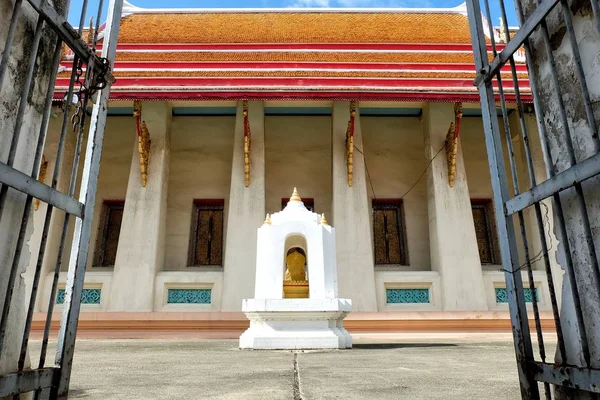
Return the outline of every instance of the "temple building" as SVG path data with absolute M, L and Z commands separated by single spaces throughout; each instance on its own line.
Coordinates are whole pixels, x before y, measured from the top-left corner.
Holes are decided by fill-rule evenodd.
M 475 75 L 466 6 L 442 9 L 144 9 L 126 3 L 123 11 L 101 165 L 90 250 L 83 294 L 82 319 L 86 312 L 240 312 L 243 299 L 254 297 L 257 232 L 268 214 L 283 210 L 295 186 L 304 205 L 335 228 L 339 298 L 351 299 L 353 312 L 500 312 L 508 310 L 506 287 L 500 259 L 488 163 L 478 94 L 473 84 Z M 54 117 L 51 121 L 40 180 L 50 181 L 74 55 L 65 53 L 56 87 Z M 37 310 L 46 311 L 64 215 L 54 212 L 43 269 Z M 504 69 L 506 105 L 513 110 L 509 119 L 520 179 L 525 179 L 527 171 L 511 74 Z M 535 294 L 527 289 L 528 300 L 537 295 L 541 311 L 551 310 L 546 274 L 539 256 L 534 264 Z M 534 153 L 536 175 L 546 177 L 533 108 L 524 110 Z M 531 102 L 526 65 L 521 57 L 516 64 L 522 99 Z M 31 250 L 39 246 L 45 203 L 36 204 Z M 69 248 L 64 251 L 56 302 L 58 311 L 63 300 Z M 540 251 L 535 216 L 525 213 L 526 228 L 532 232 L 531 253 Z M 550 257 L 559 289 L 562 272 L 554 257 L 555 241 L 549 219 L 547 233 L 554 244 Z M 58 188 L 66 192 L 71 171 L 68 163 L 61 170 Z M 75 151 L 75 134 L 68 136 L 66 159 L 71 161 Z M 502 49 L 501 34 L 491 31 Z M 310 259 L 311 248 L 299 256 Z

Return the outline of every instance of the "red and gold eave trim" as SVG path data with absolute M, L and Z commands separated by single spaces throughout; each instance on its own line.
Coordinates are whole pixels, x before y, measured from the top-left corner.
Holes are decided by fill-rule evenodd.
M 296 91 L 292 92 L 282 91 L 265 91 L 261 92 L 239 91 L 230 91 L 211 92 L 195 91 L 178 92 L 162 91 L 131 91 L 125 92 L 111 91 L 110 101 L 132 101 L 136 99 L 150 101 L 233 101 L 245 100 L 252 101 L 288 100 L 303 100 L 349 101 L 353 100 L 362 101 L 384 101 L 415 102 L 419 101 L 432 102 L 449 102 L 480 103 L 479 93 L 464 93 L 434 92 L 426 93 L 404 92 L 349 91 Z M 61 102 L 64 98 L 64 92 L 59 91 L 54 94 L 54 102 Z M 516 103 L 516 95 L 505 93 L 505 100 L 509 103 Z M 531 94 L 521 93 L 522 102 L 529 103 L 533 101 Z M 500 96 L 495 94 L 495 100 L 500 102 Z

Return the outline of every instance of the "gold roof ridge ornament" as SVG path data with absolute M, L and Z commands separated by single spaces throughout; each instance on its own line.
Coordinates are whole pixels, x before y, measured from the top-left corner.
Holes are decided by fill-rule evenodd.
M 264 224 L 268 225 L 272 225 L 272 223 L 271 218 L 269 213 L 267 213 L 266 216 L 264 223 Z
M 136 120 L 136 128 L 138 140 L 138 148 L 140 160 L 140 167 L 142 187 L 146 187 L 148 174 L 148 168 L 149 162 L 151 141 L 149 132 L 146 125 L 145 121 L 142 121 L 142 104 L 140 100 L 134 100 L 133 111 L 133 115 Z
M 300 202 L 302 201 L 301 197 L 300 197 L 296 187 L 294 187 L 292 195 L 289 200 L 289 202 Z
M 354 144 L 354 132 L 356 109 L 356 101 L 350 101 L 350 121 L 349 119 L 346 135 L 346 150 L 347 172 L 348 177 L 347 178 L 348 186 L 352 187 L 353 182 Z
M 90 18 L 89 28 L 88 30 L 86 40 L 88 44 L 92 44 L 93 43 L 94 35 L 94 28 L 93 24 L 94 20 L 93 16 L 91 17 Z
M 251 136 L 249 120 L 248 113 L 248 101 L 244 100 L 242 104 L 243 117 L 244 133 L 244 171 L 245 187 L 248 187 L 250 183 L 250 158 L 251 140 Z
M 460 124 L 463 114 L 462 102 L 456 102 L 454 108 L 455 121 L 450 123 L 450 126 L 445 141 L 445 148 L 447 157 L 448 173 L 448 177 L 450 188 L 454 187 L 454 185 L 456 174 L 456 162 L 458 147 L 458 142 L 460 130 Z

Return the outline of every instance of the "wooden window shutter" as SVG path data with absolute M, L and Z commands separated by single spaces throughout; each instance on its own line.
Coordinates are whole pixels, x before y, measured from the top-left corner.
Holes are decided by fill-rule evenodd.
M 223 235 L 223 228 L 224 218 L 223 213 L 224 201 L 221 199 L 205 199 L 201 200 L 194 200 L 194 205 L 192 221 L 192 230 L 190 240 L 189 265 L 203 265 L 222 266 Z
M 402 201 L 397 199 L 378 199 L 373 201 L 373 225 L 375 260 L 375 265 L 384 265 L 388 264 L 407 265 L 407 249 L 405 237 L 404 220 L 402 205 Z

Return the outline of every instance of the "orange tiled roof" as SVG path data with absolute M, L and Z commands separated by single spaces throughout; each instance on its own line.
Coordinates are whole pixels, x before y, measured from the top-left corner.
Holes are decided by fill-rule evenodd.
M 275 13 L 217 13 L 204 12 L 191 14 L 178 13 L 134 14 L 123 19 L 119 39 L 123 43 L 461 43 L 470 44 L 470 36 L 467 17 L 461 14 L 437 13 L 359 13 L 329 12 L 293 13 L 289 12 Z
M 477 99 L 477 92 L 472 82 L 475 76 L 469 27 L 464 5 L 454 9 L 384 10 L 304 10 L 147 10 L 127 4 L 122 18 L 114 74 L 117 79 L 111 95 L 116 98 L 262 98 L 302 98 L 351 96 L 358 99 L 363 94 L 372 98 L 430 98 L 439 100 L 460 98 Z M 65 62 L 66 70 L 59 75 L 56 87 L 61 91 L 68 82 L 70 66 Z M 518 78 L 527 86 L 527 72 L 521 63 Z M 506 87 L 506 93 L 512 93 L 512 88 Z

